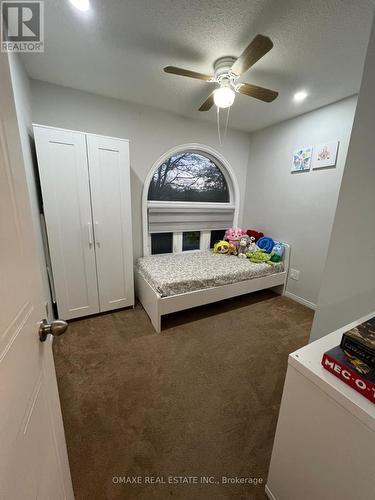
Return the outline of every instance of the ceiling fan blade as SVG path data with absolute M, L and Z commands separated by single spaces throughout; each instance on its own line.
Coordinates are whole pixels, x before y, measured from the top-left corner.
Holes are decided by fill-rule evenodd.
M 213 81 L 214 77 L 212 76 L 196 72 L 172 66 L 168 66 L 164 68 L 164 72 L 181 76 L 207 81 Z
M 242 94 L 258 99 L 265 102 L 271 102 L 277 98 L 278 92 L 268 89 L 254 85 L 246 83 L 241 83 L 238 87 L 237 91 Z
M 214 103 L 213 93 L 209 95 L 209 96 L 206 100 L 201 106 L 199 109 L 199 111 L 206 111 L 210 110 Z
M 234 74 L 238 76 L 242 75 L 244 73 L 260 59 L 268 52 L 272 49 L 273 43 L 270 38 L 262 35 L 257 35 L 234 63 L 231 69 Z

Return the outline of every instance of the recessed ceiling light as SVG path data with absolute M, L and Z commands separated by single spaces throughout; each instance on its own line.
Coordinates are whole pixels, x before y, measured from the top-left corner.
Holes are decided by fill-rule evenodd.
M 89 0 L 70 0 L 70 3 L 76 8 L 81 11 L 88 11 L 90 7 L 90 3 Z
M 308 93 L 306 91 L 302 90 L 295 93 L 293 98 L 295 102 L 301 102 L 305 100 L 308 95 Z

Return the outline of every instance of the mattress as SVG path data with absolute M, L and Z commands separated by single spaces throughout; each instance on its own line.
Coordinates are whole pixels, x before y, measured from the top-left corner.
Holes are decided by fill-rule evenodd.
M 186 253 L 155 255 L 138 259 L 137 264 L 138 271 L 153 288 L 163 297 L 171 296 L 188 292 L 224 285 L 261 277 L 281 272 L 284 270 L 282 262 L 271 265 L 264 263 L 253 263 L 248 260 L 226 255 L 215 254 L 211 251 L 199 251 Z

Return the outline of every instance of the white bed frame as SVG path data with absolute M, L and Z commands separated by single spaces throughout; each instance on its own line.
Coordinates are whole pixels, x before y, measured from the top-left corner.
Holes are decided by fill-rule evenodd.
M 288 276 L 290 257 L 290 246 L 284 242 L 285 248 L 283 257 L 284 271 L 282 272 L 225 285 L 203 289 L 166 297 L 162 297 L 145 279 L 135 267 L 135 284 L 136 294 L 149 317 L 157 333 L 161 333 L 161 318 L 163 315 L 211 303 L 264 289 L 278 287 L 275 291 L 284 295 Z

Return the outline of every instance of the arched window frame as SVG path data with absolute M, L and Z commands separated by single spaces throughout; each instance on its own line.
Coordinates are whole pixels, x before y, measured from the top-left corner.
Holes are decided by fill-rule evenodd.
M 209 208 L 218 211 L 229 208 L 234 210 L 233 221 L 232 225 L 237 227 L 239 214 L 240 199 L 239 186 L 236 177 L 232 168 L 228 161 L 219 153 L 211 147 L 197 143 L 189 143 L 176 146 L 165 153 L 155 161 L 147 175 L 143 186 L 142 203 L 143 246 L 143 252 L 144 256 L 151 255 L 151 236 L 149 232 L 148 209 L 155 207 L 169 208 L 174 206 L 182 208 L 187 208 L 191 207 L 204 209 Z M 148 194 L 150 183 L 155 172 L 167 159 L 171 157 L 186 151 L 200 153 L 210 158 L 221 171 L 223 174 L 227 183 L 229 191 L 229 203 L 203 202 L 165 201 L 154 201 L 148 200 Z M 182 233 L 173 233 L 173 253 L 177 253 L 181 252 L 182 244 Z M 208 249 L 210 245 L 210 235 L 211 231 L 201 231 L 201 237 L 200 250 Z

